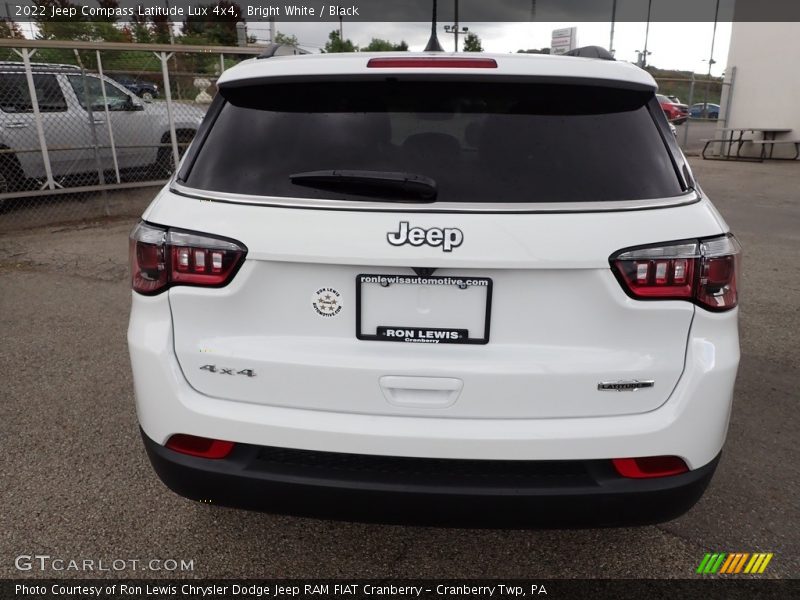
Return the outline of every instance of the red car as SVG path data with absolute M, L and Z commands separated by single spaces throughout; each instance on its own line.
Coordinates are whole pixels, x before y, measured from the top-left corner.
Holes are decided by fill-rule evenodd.
M 657 99 L 668 120 L 669 121 L 674 124 L 682 124 L 688 119 L 689 113 L 688 107 L 685 105 L 675 103 L 667 97 L 660 94 L 656 94 Z

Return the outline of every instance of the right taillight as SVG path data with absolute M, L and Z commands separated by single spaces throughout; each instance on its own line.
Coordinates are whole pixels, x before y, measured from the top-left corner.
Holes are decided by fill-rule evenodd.
M 731 309 L 737 305 L 737 283 L 741 248 L 732 233 L 717 238 L 678 241 L 627 249 L 613 255 L 610 259 L 612 269 L 628 295 L 634 298 L 654 300 L 675 299 L 689 300 L 709 310 L 722 311 Z
M 204 234 L 168 229 L 141 222 L 134 227 L 130 237 L 130 259 L 132 287 L 134 291 L 147 295 L 157 294 L 174 285 L 188 285 L 206 287 L 220 287 L 229 283 L 243 262 L 247 249 L 239 242 Z

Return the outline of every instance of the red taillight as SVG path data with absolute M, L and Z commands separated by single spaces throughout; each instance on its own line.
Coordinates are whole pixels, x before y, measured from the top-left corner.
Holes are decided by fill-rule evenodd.
M 473 68 L 477 69 L 486 68 L 497 68 L 497 63 L 494 59 L 488 58 L 433 57 L 414 57 L 410 58 L 400 57 L 387 57 L 385 58 L 371 58 L 367 64 L 367 68 Z
M 671 476 L 688 472 L 688 468 L 684 461 L 680 458 L 675 456 L 655 456 L 651 457 L 613 459 L 612 463 L 619 475 L 628 478 L 651 478 Z
M 174 434 L 166 443 L 167 448 L 176 452 L 193 456 L 211 459 L 221 459 L 227 457 L 232 451 L 235 444 L 232 442 L 212 439 L 196 436 L 184 434 Z
M 684 241 L 629 249 L 612 256 L 610 260 L 612 269 L 627 293 L 635 299 L 683 299 L 692 301 L 710 310 L 719 311 L 729 310 L 737 305 L 737 277 L 740 253 L 740 247 L 733 235 L 729 234 L 721 237 L 705 240 Z
M 130 250 L 132 286 L 135 291 L 148 295 L 159 293 L 172 285 L 187 285 L 217 287 L 225 285 L 231 280 L 242 263 L 247 251 L 245 247 L 238 242 L 206 235 L 165 229 L 140 222 L 132 232 L 130 238 Z

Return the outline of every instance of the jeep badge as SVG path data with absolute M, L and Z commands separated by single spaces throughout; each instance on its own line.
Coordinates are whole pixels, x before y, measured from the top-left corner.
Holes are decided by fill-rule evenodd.
M 456 228 L 435 228 L 425 229 L 418 227 L 409 228 L 409 222 L 400 222 L 398 232 L 388 232 L 387 237 L 388 242 L 395 246 L 401 246 L 405 244 L 410 244 L 417 247 L 425 244 L 434 247 L 441 246 L 444 252 L 451 252 L 453 248 L 460 246 L 462 244 L 464 236 L 461 230 Z

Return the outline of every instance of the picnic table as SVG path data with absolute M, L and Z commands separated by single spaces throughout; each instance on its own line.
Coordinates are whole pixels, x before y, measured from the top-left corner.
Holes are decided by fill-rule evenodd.
M 800 140 L 776 140 L 777 134 L 789 133 L 793 130 L 789 128 L 768 128 L 744 127 L 742 128 L 724 128 L 716 130 L 719 137 L 702 140 L 705 144 L 701 154 L 704 159 L 711 160 L 728 160 L 757 161 L 761 162 L 766 159 L 775 160 L 796 160 L 800 155 Z M 791 158 L 773 158 L 774 145 L 793 144 L 795 148 L 795 155 Z M 707 149 L 713 143 L 724 143 L 726 149 L 725 153 L 717 157 L 710 157 L 706 155 Z M 741 156 L 742 146 L 746 143 L 750 143 L 761 147 L 759 156 Z M 760 139 L 744 138 L 745 133 L 750 133 L 761 136 Z M 732 153 L 734 143 L 736 147 L 736 153 Z

